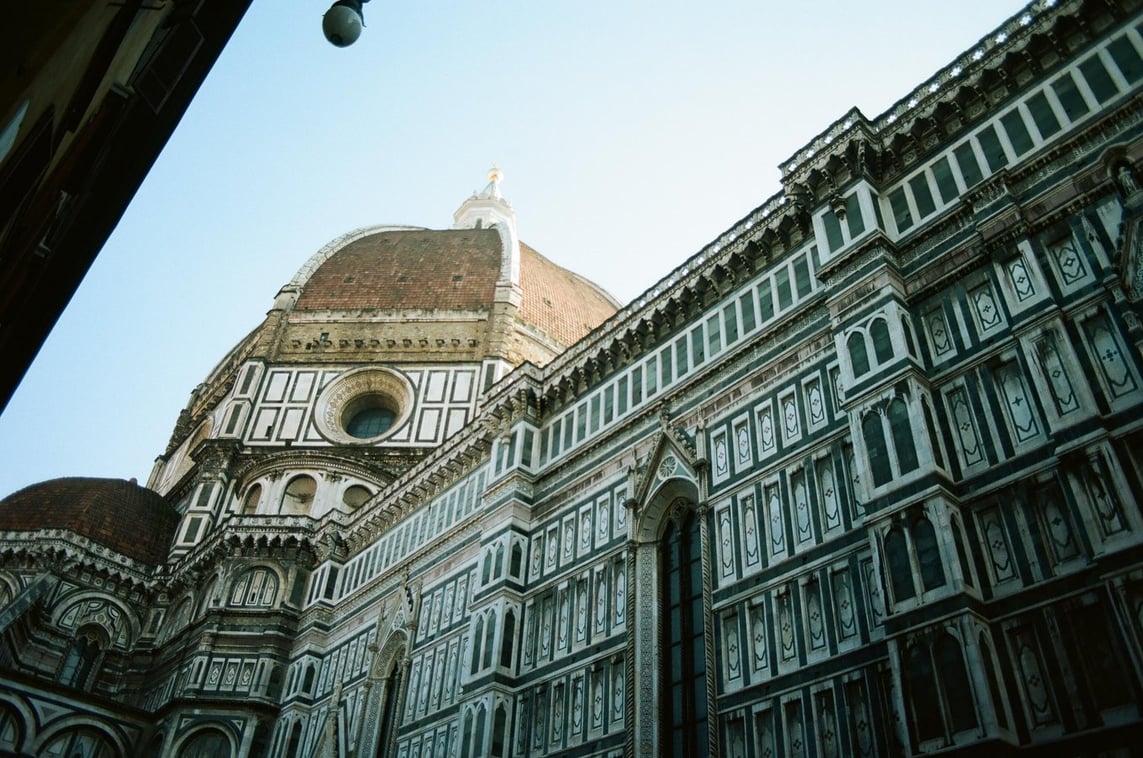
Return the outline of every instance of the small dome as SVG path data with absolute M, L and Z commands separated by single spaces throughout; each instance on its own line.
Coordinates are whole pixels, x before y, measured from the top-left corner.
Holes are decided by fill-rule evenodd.
M 31 485 L 0 500 L 0 532 L 33 532 L 51 529 L 69 529 L 125 556 L 152 565 L 160 565 L 167 560 L 170 546 L 179 522 L 178 512 L 159 494 L 135 483 L 118 479 L 78 478 L 55 479 Z

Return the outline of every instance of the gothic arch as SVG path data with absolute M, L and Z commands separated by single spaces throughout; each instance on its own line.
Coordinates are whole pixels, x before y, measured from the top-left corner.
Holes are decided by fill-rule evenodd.
M 367 682 L 366 702 L 362 708 L 358 731 L 359 754 L 385 756 L 394 755 L 396 744 L 395 738 L 403 710 L 400 706 L 407 687 L 407 676 L 409 664 L 410 634 L 406 628 L 398 626 L 392 629 L 373 657 Z
M 64 601 L 57 604 L 52 615 L 52 624 L 58 628 L 73 634 L 82 626 L 98 626 L 106 635 L 109 646 L 124 651 L 129 650 L 140 634 L 141 623 L 133 611 L 116 598 L 107 594 L 82 591 L 67 597 Z
M 705 653 L 701 661 L 691 661 L 691 667 L 705 671 L 705 691 L 696 695 L 705 698 L 707 715 L 705 730 L 709 743 L 708 754 L 717 755 L 717 729 L 712 723 L 715 669 L 710 647 L 714 639 L 710 613 L 710 561 L 706 517 L 697 481 L 680 476 L 669 476 L 651 490 L 642 504 L 638 504 L 635 520 L 633 554 L 629 555 L 629 584 L 634 584 L 634 592 L 628 593 L 627 606 L 628 618 L 634 622 L 633 634 L 629 634 L 626 679 L 627 685 L 626 702 L 636 704 L 635 692 L 662 692 L 660 678 L 665 676 L 662 633 L 663 575 L 662 558 L 664 537 L 681 532 L 685 524 L 698 529 L 698 545 L 689 544 L 701 552 L 703 587 L 690 589 L 703 596 L 703 618 L 690 620 L 693 631 L 703 638 Z M 639 754 L 657 754 L 663 740 L 668 738 L 658 709 L 660 705 L 655 698 L 639 698 L 633 717 L 633 727 L 628 730 L 629 750 Z

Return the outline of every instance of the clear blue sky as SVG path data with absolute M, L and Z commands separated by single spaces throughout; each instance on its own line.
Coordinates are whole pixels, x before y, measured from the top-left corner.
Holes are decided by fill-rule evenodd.
M 261 320 L 279 289 L 320 246 L 352 228 L 386 222 L 447 229 L 453 212 L 496 162 L 504 171 L 503 193 L 515 204 L 521 238 L 555 261 L 596 281 L 627 303 L 778 190 L 778 165 L 855 104 L 872 119 L 1024 6 L 1010 0 L 828 2 L 621 0 L 446 2 L 372 2 L 365 6 L 367 28 L 355 47 L 340 50 L 326 44 L 319 31 L 326 0 L 256 1 L 0 419 L 0 496 L 37 481 L 71 475 L 146 479 L 191 391 L 234 344 Z

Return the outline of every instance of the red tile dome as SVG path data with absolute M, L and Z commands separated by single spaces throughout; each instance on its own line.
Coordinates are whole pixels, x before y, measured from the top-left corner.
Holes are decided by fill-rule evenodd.
M 0 532 L 32 532 L 55 529 L 67 529 L 130 558 L 152 565 L 165 563 L 179 520 L 178 512 L 161 495 L 132 481 L 76 477 L 56 479 L 31 485 L 0 500 Z

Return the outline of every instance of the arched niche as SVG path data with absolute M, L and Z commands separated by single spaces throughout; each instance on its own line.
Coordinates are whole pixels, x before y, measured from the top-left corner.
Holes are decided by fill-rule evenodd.
M 633 575 L 628 579 L 635 589 L 628 597 L 629 628 L 635 633 L 628 636 L 627 676 L 629 691 L 661 693 L 663 689 L 660 678 L 669 674 L 664 670 L 663 641 L 663 551 L 666 547 L 664 537 L 687 525 L 698 525 L 696 549 L 701 551 L 703 587 L 694 589 L 704 597 L 702 618 L 694 619 L 702 636 L 714 634 L 709 619 L 709 551 L 704 547 L 708 539 L 705 509 L 700 507 L 700 494 L 697 482 L 685 476 L 676 475 L 665 479 L 637 506 L 634 529 Z M 659 754 L 670 735 L 658 697 L 636 699 L 634 728 L 637 754 Z M 714 662 L 703 659 L 701 668 L 705 673 L 706 712 L 713 713 L 713 686 Z M 705 724 L 706 733 L 702 740 L 706 744 L 713 734 L 708 714 Z M 690 473 L 680 466 L 675 474 Z
M 359 755 L 379 755 L 384 758 L 395 754 L 396 744 L 395 738 L 404 710 L 402 706 L 407 686 L 410 640 L 406 628 L 398 627 L 390 630 L 384 642 L 379 646 L 370 666 L 367 700 L 362 711 L 361 729 L 359 733 Z

